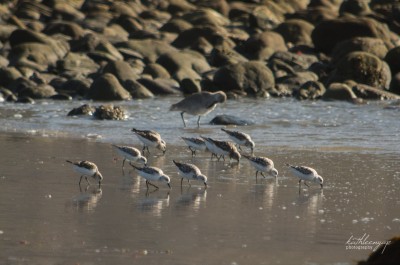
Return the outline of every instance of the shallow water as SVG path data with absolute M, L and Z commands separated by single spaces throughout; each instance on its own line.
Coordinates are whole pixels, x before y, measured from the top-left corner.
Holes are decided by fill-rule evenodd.
M 148 163 L 162 168 L 171 178 L 171 191 L 164 184 L 159 190 L 147 192 L 145 182 L 133 171 L 121 169 L 122 159 L 116 159 L 116 151 L 107 143 L 98 143 L 93 140 L 30 136 L 15 134 L 0 134 L 0 146 L 3 151 L 0 161 L 0 264 L 246 264 L 354 264 L 355 260 L 365 259 L 371 250 L 346 250 L 346 243 L 351 236 L 360 237 L 366 234 L 371 241 L 383 241 L 399 234 L 400 228 L 400 175 L 398 150 L 394 153 L 390 149 L 373 153 L 373 146 L 367 152 L 321 151 L 316 143 L 314 151 L 282 146 L 258 146 L 255 153 L 266 155 L 272 159 L 280 173 L 278 182 L 271 178 L 255 180 L 255 170 L 243 159 L 238 165 L 210 160 L 210 153 L 200 153 L 192 160 L 189 150 L 179 145 L 170 145 L 165 156 L 153 150 Z M 105 178 L 100 191 L 94 183 L 86 189 L 78 186 L 79 177 L 64 159 L 85 159 L 96 162 Z M 307 164 L 317 169 L 326 181 L 322 192 L 317 184 L 299 191 L 297 181 L 284 166 L 288 162 L 294 164 Z M 180 179 L 171 159 L 196 163 L 208 177 L 209 188 L 205 191 L 201 183 L 193 183 L 189 189 L 187 185 L 180 189 Z M 216 130 L 211 128 L 204 128 L 201 133 Z
M 245 99 L 234 101 L 228 101 L 211 113 L 201 119 L 201 130 L 196 129 L 197 117 L 187 116 L 188 128 L 183 128 L 179 113 L 168 111 L 170 105 L 182 99 L 175 97 L 164 97 L 148 100 L 139 100 L 113 103 L 122 106 L 126 111 L 128 116 L 126 121 L 98 121 L 88 118 L 66 117 L 67 113 L 73 108 L 77 107 L 87 102 L 38 101 L 36 105 L 0 103 L 0 132 L 26 132 L 36 135 L 62 136 L 88 138 L 110 143 L 141 144 L 129 130 L 133 127 L 140 129 L 151 129 L 159 131 L 168 144 L 183 145 L 182 141 L 179 136 L 190 136 L 203 134 L 222 139 L 226 138 L 225 134 L 219 130 L 220 126 L 206 125 L 216 114 L 229 114 L 253 121 L 255 125 L 240 128 L 250 134 L 258 146 L 284 147 L 294 149 L 367 152 L 378 153 L 400 153 L 399 142 L 400 137 L 399 106 L 387 107 L 391 103 L 383 102 L 371 102 L 365 105 L 354 105 L 346 102 L 300 101 L 289 99 L 271 99 L 267 100 Z M 102 103 L 90 103 L 97 106 Z

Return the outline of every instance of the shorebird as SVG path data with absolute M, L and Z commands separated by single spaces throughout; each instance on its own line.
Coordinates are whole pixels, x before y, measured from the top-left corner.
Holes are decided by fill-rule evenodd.
M 274 168 L 274 164 L 272 160 L 266 157 L 261 157 L 253 156 L 243 155 L 245 158 L 249 160 L 252 165 L 256 168 L 256 181 L 257 179 L 258 172 L 265 178 L 266 178 L 263 172 L 265 172 L 277 178 L 278 174 L 278 170 Z
M 201 136 L 205 141 L 207 148 L 212 154 L 212 155 L 211 159 L 213 156 L 216 156 L 218 160 L 219 161 L 221 157 L 225 160 L 225 155 L 229 155 L 230 159 L 233 159 L 238 161 L 239 162 L 241 156 L 234 144 L 230 142 L 224 141 L 215 140 L 211 138 Z M 220 157 L 217 156 L 220 155 Z
M 147 165 L 147 161 L 146 157 L 142 156 L 140 151 L 134 147 L 124 146 L 113 145 L 116 149 L 118 154 L 124 158 L 123 160 L 122 167 L 123 168 L 124 168 L 124 164 L 126 160 L 128 160 L 130 165 L 131 165 L 131 162 L 138 162 L 144 164 L 145 166 Z
M 207 187 L 207 177 L 201 173 L 200 169 L 196 166 L 192 164 L 176 162 L 177 161 L 173 160 L 174 164 L 177 166 L 179 173 L 182 178 L 181 179 L 181 188 L 184 177 L 188 180 L 189 186 L 190 184 L 190 180 L 198 180 L 203 182 L 205 186 L 206 189 Z
M 249 135 L 245 133 L 237 131 L 233 131 L 222 128 L 221 129 L 221 130 L 228 134 L 229 138 L 235 142 L 238 146 L 239 150 L 241 150 L 240 146 L 243 145 L 250 148 L 252 153 L 253 153 L 254 147 L 255 147 L 255 143 L 254 143 Z
M 217 103 L 221 103 L 225 102 L 227 98 L 226 94 L 222 91 L 218 91 L 213 93 L 211 92 L 201 92 L 195 93 L 185 98 L 179 102 L 171 106 L 170 111 L 180 111 L 182 120 L 185 128 L 186 124 L 184 118 L 184 113 L 187 113 L 191 115 L 198 115 L 197 125 L 200 127 L 200 120 L 201 116 L 206 114 L 212 111 L 216 107 Z
M 90 186 L 90 183 L 87 177 L 91 177 L 98 181 L 100 188 L 103 178 L 102 174 L 99 171 L 97 166 L 93 162 L 87 161 L 81 161 L 73 162 L 69 160 L 66 160 L 66 162 L 70 163 L 73 165 L 73 169 L 77 172 L 81 174 L 79 185 L 80 186 L 82 178 L 85 177 L 85 179 Z
M 310 167 L 302 166 L 296 166 L 288 164 L 287 165 L 293 174 L 299 178 L 299 191 L 301 187 L 301 183 L 302 179 L 304 183 L 308 188 L 310 186 L 305 182 L 307 181 L 311 181 L 315 183 L 320 184 L 321 190 L 323 187 L 323 178 L 318 174 L 316 170 Z
M 150 184 L 151 185 L 157 189 L 159 187 L 155 185 L 150 182 L 151 181 L 155 181 L 166 182 L 169 188 L 171 188 L 170 183 L 170 177 L 164 174 L 162 170 L 156 167 L 143 167 L 141 168 L 134 165 L 131 165 L 139 172 L 137 173 L 145 179 L 146 179 L 146 186 L 148 190 Z
M 207 148 L 204 140 L 200 138 L 194 138 L 182 137 L 182 138 L 188 146 L 192 153 L 192 157 L 196 155 L 196 150 L 205 151 Z
M 134 128 L 133 127 L 131 131 L 135 133 L 139 139 L 143 144 L 143 148 L 142 153 L 147 149 L 148 153 L 150 153 L 148 146 L 159 148 L 165 155 L 166 149 L 166 143 L 165 141 L 161 139 L 161 137 L 159 133 L 151 130 L 138 130 Z

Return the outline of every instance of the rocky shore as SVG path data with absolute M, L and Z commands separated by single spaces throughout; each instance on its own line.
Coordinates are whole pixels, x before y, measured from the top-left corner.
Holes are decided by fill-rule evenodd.
M 337 0 L 285 1 L 260 0 L 236 1 L 223 0 L 213 1 L 178 0 L 160 1 L 54 0 L 3 0 L 0 5 L 0 101 L 31 103 L 36 99 L 50 98 L 56 100 L 89 99 L 103 101 L 127 100 L 174 94 L 189 94 L 200 91 L 225 91 L 230 99 L 243 96 L 262 97 L 294 97 L 301 100 L 344 100 L 358 103 L 367 100 L 400 99 L 400 4 L 396 1 Z

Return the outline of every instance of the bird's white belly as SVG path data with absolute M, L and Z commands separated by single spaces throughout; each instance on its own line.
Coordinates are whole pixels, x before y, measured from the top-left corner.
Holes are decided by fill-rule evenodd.
M 96 171 L 92 169 L 88 169 L 76 166 L 73 167 L 75 171 L 83 175 L 88 176 L 93 176 L 96 172 Z

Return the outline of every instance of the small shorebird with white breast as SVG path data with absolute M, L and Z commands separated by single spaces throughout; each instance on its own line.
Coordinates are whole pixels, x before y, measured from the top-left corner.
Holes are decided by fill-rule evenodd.
M 182 138 L 188 146 L 192 153 L 192 157 L 196 155 L 196 150 L 205 151 L 207 148 L 204 140 L 200 138 L 196 138 L 182 137 Z
M 81 174 L 79 185 L 80 186 L 82 178 L 85 177 L 85 179 L 90 186 L 90 183 L 87 177 L 91 177 L 98 181 L 100 188 L 103 178 L 102 174 L 99 172 L 98 168 L 95 163 L 88 161 L 81 161 L 73 162 L 69 160 L 65 161 L 73 165 L 73 169 L 77 172 Z
M 320 184 L 321 190 L 323 187 L 323 178 L 318 174 L 316 170 L 310 167 L 304 166 L 296 166 L 288 164 L 287 165 L 293 174 L 299 178 L 299 191 L 301 187 L 301 183 L 302 179 L 304 183 L 308 188 L 309 186 L 306 182 L 306 181 L 310 181 L 315 183 Z
M 227 97 L 223 91 L 218 91 L 213 93 L 211 92 L 204 91 L 202 92 L 195 93 L 185 98 L 179 102 L 171 106 L 170 111 L 180 111 L 182 120 L 185 128 L 186 124 L 184 118 L 184 113 L 187 113 L 191 115 L 198 115 L 197 125 L 200 127 L 200 120 L 201 116 L 206 115 L 214 109 L 218 103 L 222 103 L 226 101 Z
M 248 134 L 241 132 L 237 131 L 233 131 L 222 128 L 221 129 L 221 130 L 228 134 L 229 138 L 233 141 L 238 145 L 239 150 L 241 150 L 240 146 L 243 145 L 250 148 L 252 153 L 254 153 L 253 152 L 255 145 L 254 140 L 253 142 L 251 138 Z
M 131 165 L 131 162 L 136 162 L 144 164 L 146 167 L 147 161 L 146 157 L 142 156 L 140 151 L 137 149 L 133 147 L 127 146 L 123 146 L 113 145 L 116 149 L 117 153 L 125 159 L 123 159 L 122 168 L 124 168 L 124 164 L 126 160 L 128 160 L 130 165 Z
M 131 165 L 139 172 L 137 173 L 145 179 L 146 179 L 146 186 L 148 190 L 150 184 L 151 185 L 157 189 L 160 188 L 149 181 L 155 181 L 164 182 L 167 184 L 169 188 L 171 188 L 170 183 L 170 177 L 165 174 L 162 170 L 156 167 L 141 167 L 141 168 L 134 165 Z
M 278 174 L 278 170 L 274 168 L 274 162 L 270 159 L 266 157 L 262 157 L 254 156 L 243 155 L 245 158 L 249 160 L 252 165 L 256 168 L 256 181 L 257 179 L 258 172 L 265 178 L 266 178 L 263 172 L 267 173 L 273 176 L 277 179 Z
M 147 149 L 148 153 L 150 153 L 148 146 L 149 148 L 149 146 L 157 148 L 163 152 L 164 155 L 166 151 L 166 143 L 161 137 L 159 133 L 151 130 L 138 130 L 134 128 L 133 127 L 131 131 L 135 133 L 139 139 L 143 144 L 143 148 L 142 153 Z
M 229 158 L 232 159 L 239 161 L 241 157 L 241 156 L 236 147 L 233 143 L 225 141 L 221 141 L 212 139 L 213 138 L 205 137 L 201 136 L 205 141 L 207 148 L 212 154 L 212 155 L 211 159 L 213 156 L 216 156 L 218 160 L 218 162 L 222 156 L 225 161 L 225 155 L 229 155 Z M 218 155 L 219 155 L 221 156 L 219 158 Z
M 201 173 L 200 169 L 196 166 L 192 164 L 187 163 L 177 162 L 173 159 L 174 164 L 177 166 L 179 173 L 182 178 L 181 179 L 181 186 L 182 188 L 182 183 L 184 178 L 188 180 L 189 186 L 190 186 L 190 180 L 196 180 L 204 182 L 205 188 L 207 188 L 207 178 L 205 175 Z

